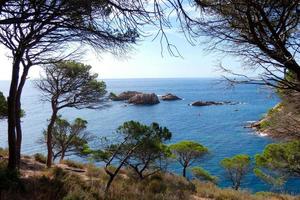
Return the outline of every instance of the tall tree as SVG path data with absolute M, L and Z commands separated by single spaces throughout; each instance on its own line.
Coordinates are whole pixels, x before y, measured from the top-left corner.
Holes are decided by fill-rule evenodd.
M 180 164 L 183 168 L 182 174 L 184 178 L 185 176 L 186 178 L 186 169 L 190 166 L 196 161 L 200 159 L 202 157 L 207 153 L 208 153 L 208 149 L 202 145 L 196 142 L 190 141 L 182 141 L 175 144 L 170 145 L 170 148 L 172 152 L 176 157 L 176 158 Z
M 62 61 L 44 66 L 45 73 L 45 77 L 41 77 L 41 79 L 36 82 L 36 87 L 43 93 L 42 100 L 52 103 L 51 104 L 52 112 L 50 120 L 46 131 L 47 139 L 47 148 L 48 152 L 47 159 L 47 166 L 51 167 L 53 158 L 52 151 L 52 133 L 59 111 L 64 108 L 78 108 L 76 109 L 85 108 L 97 108 L 101 102 L 106 92 L 106 86 L 104 82 L 97 80 L 98 75 L 90 72 L 91 66 L 80 63 L 73 61 Z
M 64 53 L 66 49 L 69 49 L 70 43 L 78 43 L 90 45 L 97 50 L 103 50 L 113 52 L 123 52 L 134 43 L 139 36 L 138 32 L 141 25 L 152 23 L 159 18 L 157 7 L 155 7 L 155 11 L 150 12 L 145 9 L 146 6 L 144 1 L 119 1 L 79 0 L 43 0 L 41 1 L 33 0 L 12 1 L 9 0 L 0 2 L 0 43 L 10 50 L 12 59 L 12 74 L 8 102 L 8 130 L 9 158 L 8 167 L 13 170 L 19 165 L 22 137 L 22 133 L 20 117 L 21 103 L 21 94 L 29 71 L 32 66 L 53 62 L 53 60 L 60 60 L 70 54 Z
M 221 161 L 221 166 L 226 170 L 228 178 L 232 183 L 232 188 L 236 190 L 238 190 L 241 184 L 241 182 L 242 180 L 249 171 L 250 167 L 250 163 L 251 161 L 249 156 L 248 155 L 240 154 L 242 155 L 237 155 L 230 158 L 226 158 Z

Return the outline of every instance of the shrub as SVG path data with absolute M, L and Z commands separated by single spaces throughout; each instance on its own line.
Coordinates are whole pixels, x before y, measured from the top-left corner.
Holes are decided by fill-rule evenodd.
M 45 156 L 44 155 L 40 153 L 36 153 L 35 155 L 34 153 L 34 159 L 39 162 L 45 164 L 46 164 L 47 160 Z
M 263 130 L 266 129 L 272 125 L 271 121 L 268 119 L 269 120 L 266 119 L 264 120 L 262 120 L 259 125 L 259 128 Z
M 99 168 L 98 168 L 94 165 L 90 164 L 88 165 L 87 166 L 87 170 L 86 174 L 90 179 L 93 178 L 99 178 L 103 176 L 104 174 L 103 170 Z
M 0 157 L 8 157 L 8 155 L 9 153 L 7 148 L 1 148 L 0 146 Z
M 153 193 L 162 193 L 166 191 L 167 187 L 167 185 L 162 181 L 156 180 L 154 180 L 150 182 L 148 186 L 148 190 Z
M 84 169 L 85 167 L 86 166 L 82 163 L 71 160 L 62 160 L 61 163 L 73 168 Z
M 7 162 L 2 161 L 1 163 L 0 161 L 0 191 L 4 190 L 8 190 L 13 191 L 17 189 L 21 186 L 21 183 L 19 177 L 19 173 L 16 171 L 9 171 L 6 166 L 7 166 Z M 1 200 L 1 195 L 0 198 Z

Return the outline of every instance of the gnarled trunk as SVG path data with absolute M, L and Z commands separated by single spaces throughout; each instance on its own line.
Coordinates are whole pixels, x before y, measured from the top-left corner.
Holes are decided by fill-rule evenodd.
M 19 79 L 19 72 L 20 64 L 22 56 L 22 53 L 18 52 L 14 57 L 11 82 L 10 87 L 8 99 L 7 98 L 8 104 L 8 121 L 7 119 L 8 125 L 8 140 L 9 154 L 8 165 L 8 169 L 13 170 L 17 169 L 17 163 L 19 163 L 17 154 L 16 141 L 17 137 L 16 136 L 16 121 L 17 111 L 16 107 L 17 101 L 17 91 Z
M 24 70 L 18 87 L 16 98 L 16 150 L 17 164 L 18 168 L 20 167 L 21 153 L 22 131 L 21 126 L 22 109 L 21 108 L 21 96 L 23 88 L 25 84 L 28 73 L 30 66 L 24 66 Z
M 53 158 L 52 151 L 52 132 L 55 122 L 55 121 L 57 117 L 57 112 L 58 112 L 56 108 L 54 109 L 53 105 L 52 107 L 53 111 L 52 114 L 49 125 L 48 124 L 47 131 L 47 166 L 49 169 L 52 165 Z

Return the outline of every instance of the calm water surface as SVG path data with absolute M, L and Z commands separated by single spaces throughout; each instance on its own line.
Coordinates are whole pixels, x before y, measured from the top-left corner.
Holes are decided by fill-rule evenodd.
M 77 117 L 82 117 L 88 121 L 88 130 L 98 136 L 111 136 L 115 129 L 124 122 L 130 120 L 137 120 L 147 124 L 153 122 L 157 122 L 163 126 L 167 126 L 173 133 L 171 143 L 183 140 L 193 140 L 201 143 L 209 148 L 210 154 L 196 164 L 211 172 L 212 174 L 220 177 L 220 186 L 225 187 L 229 187 L 230 183 L 224 179 L 224 172 L 220 166 L 219 163 L 223 158 L 243 153 L 253 156 L 257 153 L 261 152 L 267 144 L 274 142 L 269 138 L 256 135 L 252 130 L 243 128 L 245 124 L 250 121 L 254 121 L 260 119 L 264 114 L 269 109 L 278 103 L 279 99 L 269 91 L 264 90 L 255 85 L 240 85 L 233 89 L 226 89 L 215 83 L 218 81 L 211 79 L 124 79 L 120 80 L 105 80 L 107 84 L 108 90 L 117 93 L 124 91 L 131 90 L 146 92 L 153 92 L 159 95 L 171 92 L 184 99 L 181 101 L 165 102 L 152 106 L 135 106 L 131 105 L 127 106 L 122 102 L 110 102 L 107 108 L 99 110 L 85 110 L 65 109 L 60 113 L 71 121 Z M 36 143 L 46 125 L 51 113 L 49 104 L 43 103 L 39 100 L 40 96 L 39 92 L 33 86 L 32 82 L 28 81 L 23 92 L 22 103 L 26 115 L 23 119 L 23 140 L 22 153 L 31 154 L 44 150 L 44 148 Z M 246 178 L 242 186 L 252 191 L 268 190 L 270 188 L 250 173 Z M 199 107 L 188 106 L 188 104 L 196 100 L 227 101 L 241 102 L 236 105 L 230 105 Z M 6 121 L 0 121 L 0 146 L 7 146 L 6 125 Z M 290 193 L 300 193 L 299 188 L 300 182 L 295 180 L 290 180 L 284 190 Z M 9 81 L 0 81 L 0 91 L 3 91 L 7 96 L 9 84 Z M 171 164 L 170 170 L 177 173 L 181 173 L 181 168 L 176 164 Z

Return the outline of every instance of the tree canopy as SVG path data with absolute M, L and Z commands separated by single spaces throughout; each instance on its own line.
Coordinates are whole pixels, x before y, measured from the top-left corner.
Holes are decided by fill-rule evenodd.
M 142 179 L 151 175 L 161 170 L 162 164 L 166 162 L 171 153 L 168 147 L 164 143 L 169 140 L 170 140 L 172 135 L 170 131 L 165 127 L 160 127 L 158 123 L 152 123 L 150 126 L 146 126 L 144 132 L 139 132 L 138 130 L 135 140 L 139 140 L 140 145 L 135 149 L 133 153 L 130 157 L 125 163 L 130 166 L 138 175 Z M 140 126 L 144 126 L 136 122 L 132 121 L 122 125 L 124 126 L 118 130 L 124 133 L 122 134 L 126 134 L 125 137 L 129 137 L 127 130 L 132 129 L 133 131 Z M 124 132 L 124 127 L 127 131 Z
M 5 97 L 1 91 L 0 94 L 0 118 L 6 117 L 7 115 L 8 110 L 7 106 L 7 102 Z
M 76 155 L 80 156 L 85 154 L 85 152 L 89 149 L 88 142 L 93 138 L 91 134 L 86 130 L 87 126 L 87 121 L 80 118 L 76 118 L 73 123 L 69 123 L 66 119 L 62 119 L 60 115 L 55 121 L 53 128 L 52 135 L 52 147 L 53 161 L 60 157 L 61 162 L 67 156 Z M 41 142 L 43 143 L 47 143 L 47 131 L 44 131 L 44 136 Z
M 180 164 L 181 165 L 183 166 L 183 176 L 186 177 L 186 168 L 190 166 L 208 152 L 208 149 L 202 145 L 196 142 L 190 141 L 181 141 L 177 143 L 170 145 L 170 148 L 172 152 L 176 157 L 176 158 Z
M 255 156 L 255 160 L 256 164 L 255 173 L 256 174 L 265 181 L 275 186 L 280 186 L 284 184 L 287 178 L 292 177 L 300 177 L 300 141 L 296 140 L 294 141 L 274 144 L 270 144 L 266 147 L 262 153 Z
M 230 158 L 226 158 L 221 161 L 221 166 L 226 170 L 228 177 L 232 183 L 232 187 L 233 189 L 238 190 L 241 184 L 242 179 L 243 179 L 248 172 L 249 172 L 250 166 L 251 161 L 249 156 L 244 154 L 239 154 L 241 155 L 237 155 Z
M 193 175 L 198 179 L 201 180 L 211 182 L 216 184 L 218 182 L 218 178 L 216 176 L 212 176 L 209 172 L 204 169 L 200 167 L 193 167 L 192 170 Z
M 116 130 L 117 137 L 108 141 L 108 144 L 104 144 L 103 148 L 96 151 L 92 152 L 94 159 L 106 162 L 105 169 L 106 173 L 110 176 L 110 178 L 105 189 L 108 191 L 112 182 L 123 166 L 129 166 L 134 170 L 140 179 L 143 179 L 157 172 L 161 169 L 160 162 L 170 156 L 167 146 L 163 143 L 171 138 L 172 134 L 166 127 L 160 127 L 158 123 L 153 123 L 149 126 L 140 123 L 136 121 L 126 121 Z M 111 167 L 113 163 L 117 163 L 116 167 L 112 169 Z

